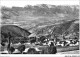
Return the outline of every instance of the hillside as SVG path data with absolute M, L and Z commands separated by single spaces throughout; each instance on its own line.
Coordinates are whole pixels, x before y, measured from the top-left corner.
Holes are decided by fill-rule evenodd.
M 38 5 L 33 5 L 35 6 L 28 5 L 24 7 L 11 7 L 13 8 L 5 7 L 3 6 L 1 9 L 2 16 L 1 20 L 2 20 L 1 24 L 4 25 L 11 25 L 9 24 L 14 25 L 16 25 L 20 27 L 28 30 L 32 33 L 34 33 L 38 35 L 41 34 L 41 35 L 48 34 L 54 34 L 54 33 L 59 35 L 60 33 L 60 35 L 64 33 L 70 33 L 74 31 L 74 32 L 78 31 L 76 32 L 80 31 L 78 30 L 79 26 L 79 22 L 78 24 L 75 24 L 71 23 L 75 20 L 79 19 L 79 7 L 78 5 L 74 6 L 76 5 L 66 6 L 68 5 L 64 6 L 49 5 L 45 4 L 42 4 Z
M 72 21 L 67 21 L 65 22 L 52 25 L 46 26 L 41 26 L 43 27 L 38 26 L 37 28 L 32 28 L 34 29 L 30 30 L 38 36 L 43 35 L 51 35 L 56 34 L 58 36 L 63 34 L 67 35 L 75 32 L 75 33 L 79 32 L 79 20 L 70 20 Z M 78 23 L 75 23 L 76 22 Z
M 5 26 L 1 26 L 1 38 L 2 42 L 4 42 L 8 41 L 8 38 L 11 37 L 11 41 L 15 43 L 18 42 L 20 41 L 18 40 L 24 40 L 24 41 L 28 39 L 28 37 L 31 33 L 29 31 L 19 27 L 14 25 L 3 25 Z
M 1 23 L 5 25 L 6 24 L 12 24 L 17 25 L 21 27 L 23 27 L 27 29 L 29 29 L 37 26 L 46 25 L 55 24 L 53 23 L 60 21 L 60 20 L 64 20 L 68 21 L 66 20 L 78 19 L 79 15 L 79 6 L 78 5 L 74 6 L 75 5 L 71 6 L 59 6 L 53 5 L 41 4 L 39 5 L 33 5 L 35 6 L 28 5 L 24 7 L 11 7 L 13 8 L 5 7 L 4 6 L 1 8 L 2 18 L 2 22 Z

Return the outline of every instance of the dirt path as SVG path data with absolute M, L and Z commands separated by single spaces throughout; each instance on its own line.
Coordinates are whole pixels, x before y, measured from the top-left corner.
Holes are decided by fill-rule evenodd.
M 61 52 L 56 53 L 58 54 L 79 54 L 80 52 L 80 50 L 74 50 L 73 51 Z

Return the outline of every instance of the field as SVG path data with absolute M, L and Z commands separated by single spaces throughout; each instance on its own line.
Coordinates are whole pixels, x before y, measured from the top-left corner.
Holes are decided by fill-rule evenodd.
M 57 47 L 57 54 L 78 54 L 79 52 L 79 44 L 78 46 L 74 46 L 62 47 Z M 35 48 L 36 47 L 40 49 L 41 50 L 45 50 L 46 51 L 48 47 L 47 45 L 43 46 L 38 46 L 40 45 L 35 46 L 34 44 L 34 46 L 29 44 L 30 45 L 26 44 L 26 46 L 25 44 L 26 48 L 30 48 L 31 47 Z M 16 48 L 20 45 L 12 45 Z M 2 46 L 1 50 L 5 49 L 3 48 Z M 6 47 L 5 46 L 5 48 L 6 48 Z
M 79 54 L 80 52 L 80 50 L 74 50 L 72 51 L 61 52 L 56 53 L 58 54 Z

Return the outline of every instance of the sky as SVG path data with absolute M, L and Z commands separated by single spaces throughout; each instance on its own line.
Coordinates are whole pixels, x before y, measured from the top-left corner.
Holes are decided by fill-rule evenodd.
M 27 5 L 32 5 L 41 4 L 45 4 L 58 5 L 79 5 L 79 0 L 1 0 L 1 6 L 5 6 L 10 7 L 14 6 L 23 7 Z

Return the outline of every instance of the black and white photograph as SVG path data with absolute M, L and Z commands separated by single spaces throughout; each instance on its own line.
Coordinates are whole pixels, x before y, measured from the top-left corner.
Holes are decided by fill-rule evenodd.
M 0 19 L 0 33 L 1 31 L 0 36 L 0 54 L 25 54 L 23 55 L 30 54 L 54 54 L 52 55 L 57 54 L 55 55 L 62 54 L 79 54 L 79 43 L 80 39 L 79 34 L 79 0 L 1 0 L 0 11 L 1 12 L 0 15 L 1 16 Z

